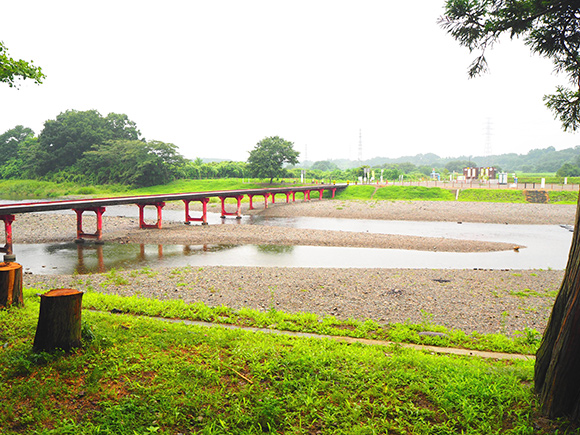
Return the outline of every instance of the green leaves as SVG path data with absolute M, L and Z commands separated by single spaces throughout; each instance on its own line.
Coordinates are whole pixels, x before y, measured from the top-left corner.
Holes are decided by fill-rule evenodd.
M 575 91 L 559 86 L 555 94 L 544 96 L 545 105 L 554 112 L 555 117 L 561 121 L 564 131 L 577 131 L 580 126 L 580 91 Z
M 27 62 L 23 60 L 15 60 L 10 57 L 6 48 L 0 40 L 0 82 L 6 83 L 11 87 L 18 87 L 18 79 L 31 79 L 39 85 L 46 76 L 42 73 L 41 68 L 33 65 L 32 62 Z

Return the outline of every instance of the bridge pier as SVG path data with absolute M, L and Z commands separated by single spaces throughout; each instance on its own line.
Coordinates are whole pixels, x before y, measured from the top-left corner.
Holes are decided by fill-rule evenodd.
M 183 201 L 185 205 L 185 224 L 189 225 L 191 221 L 192 222 L 200 222 L 204 225 L 208 225 L 207 218 L 207 205 L 210 199 L 208 198 L 203 198 L 199 200 L 202 204 L 203 209 L 202 213 L 202 217 L 196 218 L 192 218 L 189 213 L 189 203 L 192 201 L 184 199 Z
M 16 261 L 13 253 L 12 230 L 12 223 L 16 216 L 8 214 L 10 215 L 0 215 L 0 220 L 4 221 L 5 231 L 5 242 L 6 242 L 4 247 L 0 247 L 0 252 L 4 253 L 4 261 L 7 262 L 12 261 Z
M 267 208 L 268 208 L 268 198 L 269 198 L 271 194 L 273 198 L 273 194 L 269 193 L 265 193 L 263 194 L 256 194 L 259 196 L 264 196 L 264 207 Z M 251 194 L 253 195 L 248 195 L 250 200 L 250 203 L 249 210 L 253 210 L 254 209 L 253 204 L 253 197 L 257 195 L 255 194 Z M 272 200 L 272 203 L 274 203 L 274 197 Z
M 240 219 L 242 218 L 241 213 L 241 199 L 242 201 L 244 195 L 238 195 L 236 196 L 219 196 L 219 197 L 221 201 L 222 209 L 222 213 L 220 217 L 223 219 L 227 216 L 236 216 L 236 219 Z M 236 212 L 232 213 L 230 212 L 226 212 L 225 207 L 225 200 L 229 198 L 233 198 L 237 200 L 237 208 Z
M 102 216 L 106 209 L 105 207 L 89 207 L 85 208 L 73 208 L 73 210 L 77 216 L 77 238 L 74 242 L 80 243 L 84 243 L 85 239 L 88 238 L 96 239 L 96 243 L 102 243 Z M 82 220 L 82 216 L 85 211 L 91 211 L 95 212 L 96 216 L 96 233 L 85 233 L 83 230 Z
M 139 211 L 139 227 L 142 229 L 162 229 L 162 209 L 165 205 L 165 202 L 155 202 L 153 203 L 138 203 Z M 146 224 L 144 218 L 144 208 L 149 205 L 152 205 L 156 207 L 157 211 L 157 222 L 154 224 Z

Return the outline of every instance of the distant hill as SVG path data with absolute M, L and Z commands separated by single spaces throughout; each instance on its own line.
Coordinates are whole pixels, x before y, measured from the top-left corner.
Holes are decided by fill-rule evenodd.
M 554 147 L 548 147 L 544 149 L 534 149 L 525 154 L 517 154 L 513 153 L 487 156 L 463 156 L 444 158 L 432 153 L 420 154 L 395 158 L 379 157 L 361 161 L 356 160 L 338 159 L 327 160 L 344 170 L 365 165 L 373 167 L 401 163 L 411 163 L 417 166 L 431 166 L 435 168 L 443 168 L 448 162 L 459 160 L 472 161 L 475 166 L 494 166 L 506 171 L 519 171 L 536 173 L 543 172 L 555 172 L 565 163 L 580 164 L 580 146 L 556 151 Z M 301 163 L 301 167 L 309 167 L 316 162 L 308 161 Z

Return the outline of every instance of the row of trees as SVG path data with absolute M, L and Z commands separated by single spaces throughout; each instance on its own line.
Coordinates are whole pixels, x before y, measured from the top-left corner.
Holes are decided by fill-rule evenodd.
M 185 159 L 178 151 L 175 145 L 158 141 L 148 141 L 142 138 L 136 124 L 125 115 L 112 113 L 102 117 L 96 110 L 84 111 L 69 110 L 60 114 L 53 120 L 46 121 L 38 138 L 30 128 L 17 126 L 0 135 L 0 179 L 43 179 L 55 181 L 73 181 L 86 184 L 124 184 L 142 186 L 167 183 L 177 178 L 194 179 L 221 178 L 266 178 L 270 180 L 283 177 L 300 178 L 303 171 L 307 180 L 356 180 L 364 174 L 365 166 L 344 170 L 327 161 L 316 162 L 311 168 L 305 170 L 297 166 L 299 153 L 293 149 L 293 143 L 276 136 L 262 139 L 251 152 L 247 162 L 226 161 L 205 163 L 199 157 L 193 161 Z M 421 179 L 429 176 L 433 168 L 425 165 L 418 167 L 409 163 L 381 165 L 374 168 L 377 179 L 382 173 L 385 180 L 397 180 L 401 174 L 408 179 Z M 446 172 L 441 167 L 438 172 Z
M 46 121 L 42 131 L 37 138 L 31 129 L 19 126 L 0 135 L 0 177 L 5 178 L 23 178 L 46 179 L 57 181 L 76 181 L 85 183 L 108 184 L 118 183 L 139 186 L 146 186 L 166 183 L 181 175 L 182 168 L 186 165 L 186 160 L 179 154 L 175 145 L 158 141 L 147 141 L 140 137 L 140 133 L 135 124 L 126 115 L 111 113 L 104 117 L 94 110 L 82 112 L 72 110 L 59 114 L 55 120 Z

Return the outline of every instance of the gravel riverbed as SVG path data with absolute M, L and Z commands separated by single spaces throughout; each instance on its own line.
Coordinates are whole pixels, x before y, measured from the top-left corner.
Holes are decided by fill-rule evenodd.
M 102 275 L 79 276 L 25 275 L 25 285 L 41 289 L 71 287 L 125 295 L 135 294 L 162 299 L 180 298 L 187 302 L 202 301 L 209 305 L 225 305 L 235 308 L 245 307 L 267 310 L 273 308 L 290 312 L 306 311 L 340 318 L 373 319 L 381 322 L 426 321 L 466 331 L 514 333 L 529 328 L 542 332 L 546 325 L 554 298 L 563 277 L 564 271 L 383 269 L 286 268 L 266 267 L 216 267 L 159 269 L 152 273 L 126 272 L 129 284 L 113 285 Z M 107 242 L 188 243 L 235 243 L 302 244 L 344 246 L 368 246 L 389 248 L 458 251 L 466 242 L 446 239 L 396 236 L 350 232 L 293 229 L 250 225 L 231 225 L 187 226 L 176 223 L 165 224 L 162 230 L 138 230 L 135 218 L 110 217 L 104 216 L 104 237 Z M 438 202 L 338 201 L 324 200 L 307 203 L 280 204 L 246 212 L 271 216 L 313 216 L 395 220 L 431 220 L 457 222 L 481 222 L 509 224 L 574 224 L 576 206 L 559 205 Z M 30 214 L 18 215 L 13 225 L 15 243 L 30 243 L 68 241 L 76 237 L 76 219 L 74 215 Z M 513 249 L 509 244 L 491 244 L 482 248 L 481 242 L 467 250 L 492 250 Z M 85 231 L 93 227 L 89 218 L 85 222 Z

